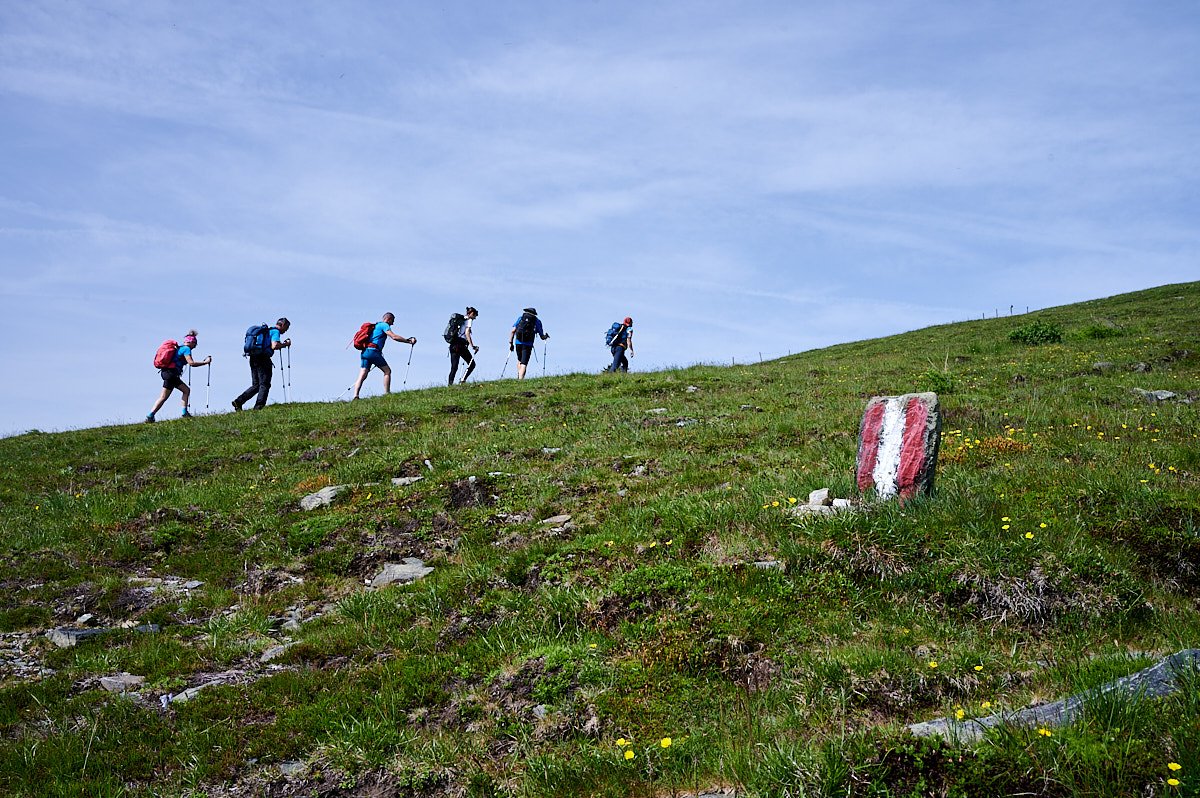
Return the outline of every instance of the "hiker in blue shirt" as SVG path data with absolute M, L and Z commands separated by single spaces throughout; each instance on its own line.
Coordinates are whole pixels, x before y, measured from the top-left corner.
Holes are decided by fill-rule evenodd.
M 181 416 L 186 418 L 191 416 L 189 410 L 190 388 L 182 378 L 182 370 L 184 366 L 208 366 L 212 363 L 211 354 L 203 361 L 193 360 L 193 350 L 197 343 L 197 332 L 193 329 L 186 334 L 182 344 L 176 349 L 170 364 L 159 369 L 162 380 L 162 390 L 158 399 L 145 419 L 146 423 L 154 423 L 156 414 L 164 404 L 174 389 L 178 389 L 181 393 L 183 406 Z M 174 344 L 173 340 L 164 344 Z
M 384 393 L 390 393 L 391 369 L 381 353 L 387 338 L 412 345 L 418 341 L 415 337 L 403 337 L 393 332 L 391 328 L 395 318 L 393 313 L 388 312 L 382 315 L 382 320 L 375 325 L 370 341 L 361 353 L 361 372 L 353 387 L 354 392 L 353 399 L 359 399 L 360 389 L 372 367 L 378 367 L 384 374 Z
M 550 337 L 544 332 L 542 322 L 537 316 L 536 308 L 524 308 L 520 317 L 514 322 L 510 335 L 509 347 L 510 351 L 515 351 L 518 359 L 517 374 L 518 379 L 524 378 L 536 336 L 540 336 L 544 341 Z
M 615 330 L 610 330 L 611 335 L 610 350 L 613 357 L 612 363 L 603 370 L 607 372 L 615 373 L 619 371 L 628 372 L 629 368 L 629 363 L 626 352 L 631 358 L 634 354 L 632 335 L 633 319 L 626 316 L 620 324 L 614 323 Z
M 263 324 L 252 328 L 247 334 L 247 347 L 250 346 L 250 332 L 257 330 L 262 333 L 261 348 L 253 351 L 247 348 L 245 352 L 248 357 L 253 382 L 246 390 L 231 402 L 234 411 L 241 411 L 245 402 L 252 396 L 257 396 L 253 409 L 258 410 L 266 406 L 273 375 L 273 355 L 275 351 L 290 347 L 292 343 L 290 339 L 282 339 L 281 335 L 290 330 L 290 321 L 285 317 L 280 317 L 275 324 L 263 330 Z

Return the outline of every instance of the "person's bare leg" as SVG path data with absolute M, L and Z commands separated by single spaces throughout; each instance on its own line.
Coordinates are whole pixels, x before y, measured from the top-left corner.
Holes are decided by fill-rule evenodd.
M 517 366 L 517 379 L 524 379 L 527 366 L 526 364 L 518 363 Z
M 370 368 L 361 368 L 360 374 L 353 387 L 353 398 L 358 400 L 361 387 L 365 380 L 369 372 Z
M 384 375 L 383 385 L 385 394 L 389 394 L 390 392 L 391 377 L 392 373 L 389 365 L 384 367 L 380 367 Z
M 183 382 L 179 387 L 181 394 L 182 404 L 184 412 L 188 411 L 190 396 L 190 386 Z
M 173 389 L 164 387 L 161 392 L 149 415 L 153 416 L 159 411 L 168 398 Z

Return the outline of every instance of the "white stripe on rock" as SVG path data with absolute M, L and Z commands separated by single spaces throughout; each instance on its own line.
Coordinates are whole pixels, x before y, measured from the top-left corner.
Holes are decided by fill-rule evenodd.
M 881 425 L 879 451 L 872 475 L 878 497 L 890 497 L 897 493 L 897 477 L 903 440 L 905 421 L 904 408 L 899 397 L 892 397 L 887 400 Z

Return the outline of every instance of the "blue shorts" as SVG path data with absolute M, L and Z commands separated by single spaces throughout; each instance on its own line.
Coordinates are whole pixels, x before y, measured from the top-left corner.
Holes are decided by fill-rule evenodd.
M 362 351 L 361 364 L 361 368 L 368 368 L 372 366 L 382 369 L 389 367 L 383 356 L 381 350 L 374 348 L 369 348 Z

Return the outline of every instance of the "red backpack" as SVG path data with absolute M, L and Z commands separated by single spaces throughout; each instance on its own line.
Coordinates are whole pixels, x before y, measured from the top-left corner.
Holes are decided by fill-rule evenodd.
M 362 351 L 368 348 L 372 338 L 375 326 L 375 322 L 364 322 L 354 336 L 352 342 L 355 349 Z
M 153 361 L 153 366 L 160 369 L 167 368 L 175 368 L 176 364 L 176 357 L 179 345 L 177 341 L 173 340 L 166 340 L 160 346 L 157 351 Z

